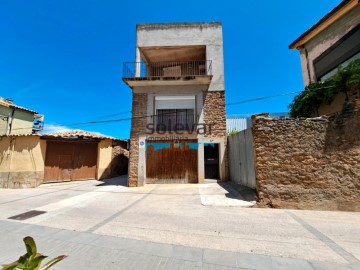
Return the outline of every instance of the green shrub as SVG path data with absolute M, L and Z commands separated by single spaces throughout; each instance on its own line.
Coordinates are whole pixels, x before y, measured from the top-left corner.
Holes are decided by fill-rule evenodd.
M 235 130 L 230 130 L 232 131 L 228 131 L 227 134 L 228 137 L 235 134 L 239 133 L 241 131 Z
M 348 66 L 344 68 L 340 67 L 335 75 L 328 79 L 324 81 L 315 82 L 308 85 L 299 95 L 295 96 L 293 102 L 289 105 L 290 113 L 290 117 L 310 117 L 314 113 L 318 113 L 318 109 L 320 105 L 325 103 L 330 104 L 334 100 L 335 96 L 342 92 L 345 94 L 347 99 L 348 99 L 347 93 L 351 90 L 356 89 L 360 89 L 360 60 L 353 60 Z

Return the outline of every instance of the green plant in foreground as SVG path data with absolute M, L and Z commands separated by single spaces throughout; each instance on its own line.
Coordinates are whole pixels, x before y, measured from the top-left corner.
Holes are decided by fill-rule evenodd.
M 12 263 L 3 266 L 2 270 L 15 270 L 19 269 L 28 270 L 46 270 L 48 269 L 55 264 L 67 257 L 66 255 L 62 255 L 55 258 L 46 263 L 44 266 L 41 266 L 42 261 L 48 257 L 36 252 L 38 251 L 35 242 L 33 238 L 29 236 L 28 236 L 23 239 L 23 240 L 25 244 L 27 252 L 16 261 Z

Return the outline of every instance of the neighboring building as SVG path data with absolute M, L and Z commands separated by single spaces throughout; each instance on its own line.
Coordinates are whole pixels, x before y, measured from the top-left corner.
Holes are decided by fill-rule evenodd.
M 68 181 L 88 179 L 104 179 L 127 173 L 128 161 L 127 141 L 117 139 L 99 134 L 86 132 L 79 130 L 73 130 L 67 132 L 41 135 L 37 134 L 20 134 L 0 137 L 0 188 L 24 188 L 35 187 L 43 183 L 55 181 Z
M 229 133 L 236 131 L 242 131 L 252 127 L 252 118 L 251 120 L 252 115 L 249 115 L 245 114 L 243 115 L 229 115 L 226 117 L 226 121 L 227 131 Z M 268 115 L 273 118 L 287 118 L 289 117 L 289 113 L 285 112 L 281 112 L 277 113 L 269 113 Z
M 123 80 L 133 91 L 132 119 L 128 186 L 141 186 L 147 183 L 202 183 L 207 178 L 227 180 L 226 131 L 224 77 L 222 28 L 221 23 L 164 23 L 162 24 L 143 24 L 137 25 L 137 32 L 136 59 L 135 63 L 124 63 Z
M 339 66 L 345 66 L 353 60 L 360 59 L 360 7 L 359 0 L 344 0 L 336 7 L 321 19 L 313 26 L 293 42 L 289 47 L 300 51 L 303 78 L 305 86 L 312 82 L 324 80 L 335 74 Z M 319 108 L 319 114 L 330 114 L 334 112 L 340 111 L 345 100 L 345 94 L 339 94 L 330 105 L 325 104 Z M 359 98 L 360 94 L 357 91 L 349 94 L 351 99 Z
M 251 128 L 251 116 L 237 115 L 239 116 L 227 116 L 226 120 L 227 132 L 228 133 L 234 132 L 237 131 L 241 131 Z
M 5 99 L 0 97 L 0 135 L 5 135 L 28 134 L 33 134 L 36 130 L 41 128 L 40 122 L 36 120 L 43 116 L 37 115 L 37 112 L 15 105 L 11 99 Z M 33 124 L 35 119 L 35 125 Z

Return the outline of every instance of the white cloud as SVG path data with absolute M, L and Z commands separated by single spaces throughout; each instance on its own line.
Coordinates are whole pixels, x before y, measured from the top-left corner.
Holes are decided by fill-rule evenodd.
M 62 125 L 52 124 L 44 124 L 44 128 L 41 133 L 44 134 L 53 133 L 64 132 L 72 130 L 72 129 Z

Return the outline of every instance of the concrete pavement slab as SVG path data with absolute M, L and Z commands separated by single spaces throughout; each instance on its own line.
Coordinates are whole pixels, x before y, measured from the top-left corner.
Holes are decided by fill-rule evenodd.
M 249 257 L 241 267 L 259 266 L 271 256 L 285 258 L 286 264 L 295 263 L 290 259 L 350 267 L 347 254 L 355 258 L 353 265 L 359 260 L 360 232 L 360 213 L 306 211 L 245 208 L 240 206 L 218 205 L 202 205 L 199 185 L 150 185 L 139 188 L 128 188 L 111 182 L 104 185 L 96 181 L 44 185 L 34 189 L 11 192 L 0 190 L 0 233 L 0 244 L 19 242 L 19 244 L 0 253 L 0 261 L 18 252 L 23 253 L 24 249 L 21 239 L 29 233 L 38 239 L 39 247 L 43 248 L 53 255 L 71 252 L 71 257 L 84 257 L 91 261 L 96 257 L 95 265 L 107 265 L 111 270 L 114 264 L 126 266 L 137 263 L 129 261 L 129 257 L 141 256 L 148 259 L 153 269 L 157 263 L 162 266 L 173 265 L 178 268 L 179 261 L 188 268 L 197 267 L 196 263 L 200 263 L 202 268 L 232 268 L 228 265 L 218 265 L 202 261 L 204 250 L 208 248 L 212 252 L 232 252 L 242 256 L 255 254 L 256 261 Z M 9 216 L 38 208 L 49 210 L 45 214 L 22 221 L 6 221 Z M 235 196 L 226 189 L 216 187 L 217 183 L 212 183 L 207 191 L 206 196 L 216 196 L 223 196 L 222 200 L 234 200 Z M 226 256 L 208 257 L 229 264 Z M 303 222 L 293 218 L 287 211 L 295 213 Z M 96 255 L 95 251 L 101 254 L 110 254 L 107 259 Z M 82 265 L 75 259 L 68 259 L 76 265 Z M 283 260 L 279 260 L 274 267 L 281 267 Z M 68 269 L 77 269 L 66 262 Z
M 270 256 L 266 256 L 251 254 L 241 253 L 237 253 L 236 256 L 236 263 L 238 267 L 248 269 L 263 270 L 267 270 L 271 267 L 272 263 L 272 260 Z
M 303 260 L 297 259 L 288 258 L 278 257 L 272 257 L 271 260 L 271 269 L 282 270 L 290 270 L 288 269 L 295 270 L 313 270 L 313 268 L 309 262 Z
M 233 267 L 237 267 L 237 258 L 236 253 L 232 252 L 227 252 L 219 250 L 214 250 L 204 249 L 203 256 L 203 261 L 206 263 L 211 263 L 211 264 L 227 266 Z
M 202 184 L 198 186 L 201 200 L 201 203 L 206 206 L 231 206 L 246 207 L 250 207 L 254 205 L 256 201 L 247 201 L 237 192 L 232 188 L 230 184 L 225 184 L 221 185 L 212 183 L 210 184 Z
M 314 270 L 351 270 L 351 265 L 347 264 L 338 264 L 332 263 L 316 262 L 312 262 L 311 264 Z

